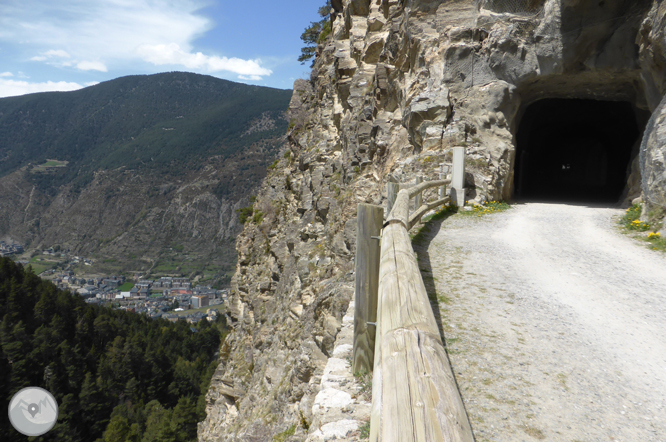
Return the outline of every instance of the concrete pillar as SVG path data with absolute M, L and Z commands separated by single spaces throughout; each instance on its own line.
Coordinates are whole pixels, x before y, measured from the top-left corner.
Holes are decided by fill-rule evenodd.
M 451 202 L 457 204 L 458 208 L 464 206 L 465 202 L 465 191 L 464 187 L 465 167 L 465 147 L 453 147 L 453 164 L 451 188 Z

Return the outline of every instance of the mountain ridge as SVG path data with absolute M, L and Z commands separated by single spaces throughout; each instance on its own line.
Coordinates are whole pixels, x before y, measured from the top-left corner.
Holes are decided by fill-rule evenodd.
M 232 271 L 235 261 L 233 241 L 242 226 L 235 211 L 248 204 L 251 192 L 266 174 L 266 169 L 282 148 L 288 123 L 286 113 L 292 91 L 239 84 L 202 75 L 176 72 L 143 76 L 123 77 L 73 92 L 50 92 L 0 99 L 0 237 L 24 244 L 30 253 L 56 245 L 97 259 L 98 267 L 86 270 L 103 272 L 146 271 L 158 265 L 165 248 L 181 244 L 182 253 L 169 258 L 169 265 L 192 258 L 187 274 L 196 271 L 196 262 L 210 264 L 219 269 L 218 278 Z M 101 265 L 103 261 L 112 261 L 118 265 Z

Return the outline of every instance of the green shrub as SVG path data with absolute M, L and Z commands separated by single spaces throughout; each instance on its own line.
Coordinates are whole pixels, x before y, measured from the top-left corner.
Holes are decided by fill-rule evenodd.
M 253 207 L 251 206 L 247 206 L 249 207 L 244 207 L 236 210 L 237 213 L 239 213 L 239 220 L 241 224 L 245 224 L 250 217 L 252 216 L 253 212 Z
M 252 222 L 255 224 L 259 224 L 262 222 L 264 215 L 265 214 L 259 211 L 258 211 L 256 212 L 255 212 L 252 218 Z

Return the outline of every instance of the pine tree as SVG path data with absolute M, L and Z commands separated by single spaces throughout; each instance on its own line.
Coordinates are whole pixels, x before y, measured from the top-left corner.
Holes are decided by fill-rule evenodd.
M 306 61 L 312 59 L 316 54 L 317 45 L 321 42 L 330 34 L 331 28 L 330 18 L 331 2 L 328 0 L 323 6 L 319 8 L 318 13 L 322 18 L 320 21 L 312 22 L 309 25 L 302 34 L 300 38 L 307 45 L 301 49 L 301 55 L 297 58 L 300 63 L 304 65 Z

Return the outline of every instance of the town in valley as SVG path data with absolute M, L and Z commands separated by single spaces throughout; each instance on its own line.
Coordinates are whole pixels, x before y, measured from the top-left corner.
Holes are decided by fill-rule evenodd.
M 83 268 L 93 265 L 94 259 L 70 255 L 69 250 L 62 250 L 58 247 L 47 248 L 39 254 L 33 253 L 27 257 L 24 246 L 15 242 L 0 240 L 0 256 L 12 257 L 25 267 L 30 266 L 38 276 L 55 284 L 58 288 L 79 294 L 89 303 L 104 305 L 137 313 L 142 313 L 152 318 L 162 318 L 172 321 L 185 320 L 191 323 L 196 323 L 203 319 L 210 321 L 216 321 L 222 306 L 229 294 L 229 289 L 217 289 L 207 285 L 201 285 L 187 277 L 179 276 L 161 276 L 150 279 L 139 274 L 129 275 L 94 275 L 81 271 L 75 272 L 70 268 L 83 263 Z M 52 263 L 41 256 L 66 257 L 67 265 L 59 269 L 57 265 L 44 269 L 42 262 Z

